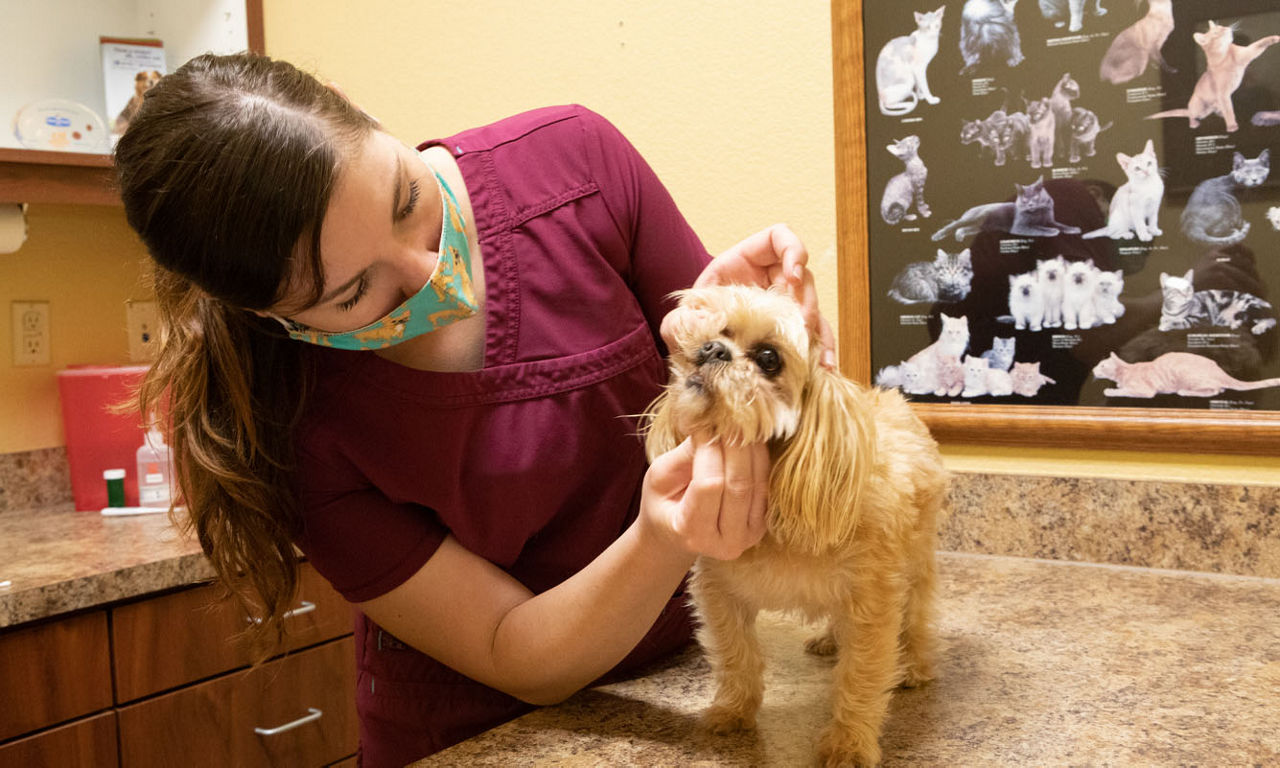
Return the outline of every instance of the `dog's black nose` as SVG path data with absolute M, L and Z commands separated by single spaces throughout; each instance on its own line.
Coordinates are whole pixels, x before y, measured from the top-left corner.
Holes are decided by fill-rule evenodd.
M 695 359 L 695 363 L 700 366 L 712 361 L 725 362 L 729 362 L 732 358 L 732 354 L 728 348 L 721 342 L 717 341 L 709 341 L 700 348 Z

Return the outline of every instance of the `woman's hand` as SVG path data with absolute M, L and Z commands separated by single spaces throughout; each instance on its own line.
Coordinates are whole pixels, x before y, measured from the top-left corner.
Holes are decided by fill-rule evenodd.
M 829 324 L 821 315 L 812 273 L 807 268 L 808 253 L 798 236 L 784 224 L 776 224 L 741 241 L 714 258 L 694 283 L 694 287 L 735 283 L 757 285 L 764 288 L 780 286 L 799 302 L 811 333 L 817 333 L 823 349 L 822 365 L 834 369 L 836 365 L 834 334 Z M 667 335 L 664 321 L 663 336 Z
M 760 541 L 764 533 L 770 462 L 767 446 L 763 443 L 735 446 L 697 434 L 654 460 L 645 477 L 640 514 L 643 522 L 676 547 L 691 555 L 704 555 L 722 560 L 733 560 Z

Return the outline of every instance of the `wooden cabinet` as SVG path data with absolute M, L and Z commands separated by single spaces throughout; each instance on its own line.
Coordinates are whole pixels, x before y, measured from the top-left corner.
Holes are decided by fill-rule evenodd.
M 113 610 L 111 633 L 117 701 L 126 702 L 251 664 L 248 647 L 237 638 L 247 627 L 246 619 L 236 611 L 231 603 L 221 599 L 221 588 L 211 585 L 120 606 Z M 300 587 L 296 606 L 287 615 L 286 652 L 352 632 L 351 607 L 307 564 L 300 571 Z
M 60 768 L 64 766 L 75 766 L 79 768 L 118 768 L 116 712 L 109 711 L 0 745 L 0 765 L 27 768 Z
M 0 633 L 0 766 L 81 766 L 92 768 L 151 766 L 327 766 L 347 759 L 356 751 L 358 732 L 355 705 L 355 664 L 351 608 L 307 563 L 302 565 L 298 601 L 289 618 L 285 654 L 250 670 L 250 653 L 237 638 L 248 624 L 213 585 L 200 586 Z
M 41 728 L 110 707 L 112 703 L 107 615 L 104 610 L 0 634 L 0 741 Z
M 349 637 L 279 659 L 251 671 L 237 672 L 119 709 L 121 765 L 136 768 L 171 766 L 322 766 L 353 753 L 358 735 L 354 704 L 355 674 L 353 640 Z

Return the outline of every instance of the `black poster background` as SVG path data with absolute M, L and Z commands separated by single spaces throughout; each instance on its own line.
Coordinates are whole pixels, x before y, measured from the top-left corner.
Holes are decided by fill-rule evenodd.
M 1198 327 L 1183 331 L 1158 331 L 1161 271 L 1178 276 L 1194 269 L 1196 289 L 1243 290 L 1273 303 L 1271 287 L 1280 284 L 1280 234 L 1267 219 L 1267 208 L 1280 205 L 1280 175 L 1274 169 L 1263 185 L 1238 195 L 1250 230 L 1242 242 L 1221 248 L 1198 244 L 1183 235 L 1179 217 L 1197 183 L 1230 172 L 1235 151 L 1251 159 L 1270 148 L 1272 166 L 1279 162 L 1280 126 L 1258 127 L 1249 120 L 1259 110 L 1280 110 L 1280 44 L 1268 49 L 1250 65 L 1233 98 L 1239 129 L 1229 134 L 1222 116 L 1212 114 L 1191 130 L 1187 118 L 1143 119 L 1154 112 L 1185 107 L 1205 64 L 1191 33 L 1206 31 L 1208 20 L 1235 27 L 1235 44 L 1245 45 L 1280 31 L 1280 4 L 1272 0 L 1173 0 L 1175 27 L 1161 51 L 1176 73 L 1163 72 L 1153 61 L 1142 76 L 1118 86 L 1099 79 L 1099 65 L 1115 35 L 1145 15 L 1148 5 L 1127 0 L 1103 0 L 1106 16 L 1092 15 L 1095 0 L 1087 0 L 1083 29 L 1074 33 L 1045 21 L 1036 0 L 1020 0 L 1014 10 L 1025 60 L 1016 67 L 985 61 L 974 72 L 961 76 L 960 23 L 965 0 L 910 5 L 886 0 L 864 0 L 871 362 L 873 373 L 907 359 L 937 339 L 941 313 L 969 320 L 969 355 L 991 349 L 993 337 L 1015 337 L 1017 362 L 1041 362 L 1041 372 L 1055 380 L 1033 396 L 958 398 L 910 395 L 921 403 L 954 400 L 981 403 L 1280 410 L 1280 386 L 1248 391 L 1227 390 L 1212 397 L 1157 396 L 1152 398 L 1107 397 L 1102 390 L 1116 384 L 1092 376 L 1093 365 L 1113 352 L 1128 362 L 1146 362 L 1165 352 L 1182 351 L 1209 357 L 1235 378 L 1250 381 L 1280 376 L 1277 327 L 1256 335 L 1248 328 Z M 1137 155 L 1151 138 L 1166 182 L 1159 224 L 1164 233 L 1149 243 L 1061 234 L 1051 238 L 1023 238 L 988 230 L 958 243 L 952 236 L 935 243 L 929 236 L 973 205 L 1014 200 L 1015 183 L 1028 185 L 1043 174 L 1059 221 L 1088 231 L 1106 225 L 1105 201 L 1126 178 L 1115 154 Z M 1053 168 L 1033 169 L 1019 149 L 1000 167 L 976 144 L 960 145 L 962 121 L 983 119 L 999 108 L 1022 112 L 1022 100 L 1048 96 L 1064 73 L 1070 73 L 1081 89 L 1072 106 L 1090 108 L 1108 128 L 1098 136 L 1095 155 L 1071 164 L 1064 149 L 1055 152 Z M 1091 258 L 1099 268 L 1124 271 L 1123 315 L 1116 323 L 1087 329 L 1016 330 L 1009 318 L 1009 276 L 1033 270 L 1037 261 L 1062 254 L 1069 262 Z M 883 45 L 916 29 L 913 11 L 931 11 L 945 5 L 939 50 L 927 69 L 930 89 L 941 101 L 935 106 L 922 101 L 905 116 L 885 116 L 877 102 L 876 63 Z M 904 305 L 887 296 L 895 276 L 911 262 L 932 261 L 939 248 L 954 253 L 970 247 L 974 270 L 971 292 L 963 301 Z M 929 170 L 924 195 L 932 216 L 889 226 L 880 215 L 885 184 L 904 167 L 885 147 L 910 134 L 920 137 L 919 155 Z

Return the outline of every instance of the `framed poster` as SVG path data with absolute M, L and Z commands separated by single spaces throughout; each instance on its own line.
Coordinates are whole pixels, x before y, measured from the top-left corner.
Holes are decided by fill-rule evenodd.
M 1280 138 L 1280 9 L 1272 0 L 934 0 L 910 6 L 883 0 L 833 0 L 833 35 L 840 277 L 840 352 L 847 373 L 907 393 L 939 439 L 982 443 L 1266 453 L 1280 446 L 1280 337 L 1272 287 L 1280 287 L 1280 171 L 1270 172 Z

